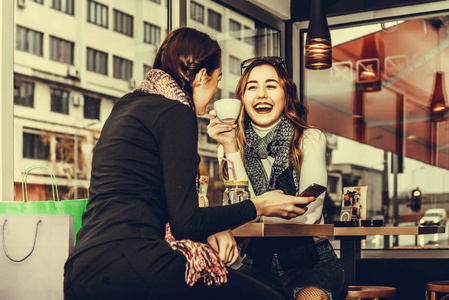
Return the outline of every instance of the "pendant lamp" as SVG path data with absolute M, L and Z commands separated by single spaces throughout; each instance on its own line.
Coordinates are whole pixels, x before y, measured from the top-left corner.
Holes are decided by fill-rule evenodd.
M 307 36 L 305 48 L 305 67 L 308 69 L 318 70 L 331 68 L 332 64 L 332 50 L 331 39 L 325 12 L 322 4 L 322 0 L 311 0 L 310 20 L 307 32 Z
M 440 58 L 440 53 L 438 53 L 438 67 L 440 69 L 436 72 L 435 76 L 434 87 L 432 95 L 430 100 L 430 104 L 429 108 L 431 121 L 435 121 L 436 122 L 445 120 L 445 116 L 448 109 L 445 99 L 446 99 L 445 85 L 444 72 L 441 71 Z M 443 23 L 434 23 L 433 26 L 437 28 L 438 42 L 438 49 L 440 43 L 439 34 L 440 28 Z
M 434 89 L 430 101 L 430 115 L 432 121 L 441 121 L 445 119 L 445 115 L 448 108 L 445 100 L 446 96 L 444 84 L 445 82 L 444 77 L 444 73 L 439 71 L 440 72 L 436 72 L 435 77 Z

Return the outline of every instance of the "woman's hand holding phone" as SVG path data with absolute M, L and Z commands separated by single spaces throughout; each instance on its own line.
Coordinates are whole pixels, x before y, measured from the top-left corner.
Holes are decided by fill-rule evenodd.
M 251 199 L 255 206 L 257 212 L 257 216 L 261 216 L 278 217 L 286 219 L 294 218 L 304 214 L 307 210 L 307 205 L 311 202 L 315 201 L 316 197 L 302 197 L 296 196 L 286 195 L 280 190 L 276 190 L 274 191 L 270 191 L 263 194 L 255 197 Z
M 321 185 L 314 183 L 313 183 L 307 187 L 304 191 L 300 193 L 299 197 L 314 197 L 315 199 L 319 197 L 321 194 L 327 190 L 327 188 Z M 308 203 L 306 204 L 301 204 L 298 206 L 303 207 L 304 207 L 308 205 Z

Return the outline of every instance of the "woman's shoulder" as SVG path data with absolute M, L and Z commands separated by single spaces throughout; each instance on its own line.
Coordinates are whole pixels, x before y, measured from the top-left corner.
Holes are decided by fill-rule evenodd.
M 304 130 L 303 134 L 305 139 L 311 139 L 319 141 L 320 140 L 326 140 L 326 136 L 324 132 L 321 130 L 317 128 L 308 128 Z
M 318 144 L 326 146 L 327 142 L 327 139 L 325 134 L 322 130 L 315 128 L 308 128 L 304 130 L 303 135 L 303 139 L 302 144 L 303 146 L 309 144 Z
M 132 111 L 138 114 L 143 114 L 147 117 L 156 115 L 169 114 L 194 114 L 193 110 L 188 106 L 180 102 L 175 100 L 169 99 L 161 95 L 144 93 L 140 92 L 134 92 L 125 95 L 116 103 L 115 107 L 119 107 L 121 110 L 128 111 Z

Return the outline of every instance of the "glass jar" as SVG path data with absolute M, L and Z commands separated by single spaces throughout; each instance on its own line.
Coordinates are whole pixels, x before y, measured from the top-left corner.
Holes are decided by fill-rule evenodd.
M 209 176 L 201 175 L 199 181 L 199 188 L 198 195 L 199 207 L 208 207 L 209 205 L 209 201 L 207 195 L 208 184 L 209 180 Z
M 227 205 L 242 202 L 240 201 L 248 200 L 252 197 L 251 196 L 248 185 L 248 181 L 242 180 L 226 180 L 225 183 L 225 190 L 223 194 L 223 200 L 222 204 Z

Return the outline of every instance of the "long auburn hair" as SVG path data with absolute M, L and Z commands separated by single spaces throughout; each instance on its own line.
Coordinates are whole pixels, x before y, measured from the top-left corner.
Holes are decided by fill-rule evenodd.
M 221 66 L 221 57 L 222 51 L 217 41 L 213 39 L 207 34 L 199 31 L 193 28 L 185 27 L 181 27 L 169 33 L 161 45 L 156 55 L 153 65 L 153 69 L 160 69 L 172 76 L 187 96 L 189 102 L 194 111 L 195 107 L 192 96 L 193 92 L 192 84 L 196 75 L 201 69 L 206 68 L 208 76 L 212 76 L 212 73 Z
M 294 165 L 297 172 L 300 173 L 302 158 L 301 142 L 303 137 L 303 129 L 312 128 L 307 122 L 307 116 L 308 110 L 299 99 L 296 85 L 281 64 L 271 63 L 265 59 L 255 60 L 246 68 L 237 85 L 234 97 L 242 101 L 251 72 L 256 66 L 267 65 L 272 66 L 276 71 L 279 78 L 279 85 L 283 88 L 284 92 L 285 105 L 283 113 L 294 127 L 294 132 L 289 145 L 289 156 L 290 160 Z M 242 103 L 239 117 L 237 123 L 236 131 L 237 143 L 243 162 L 245 162 L 244 157 L 244 151 L 246 143 L 244 125 L 249 118 Z M 221 168 L 223 178 L 229 178 L 226 161 L 223 161 Z

